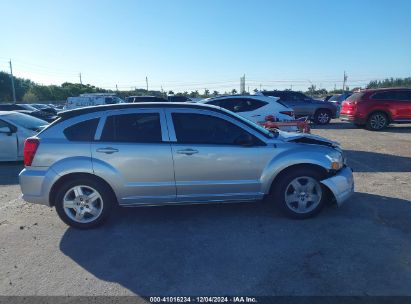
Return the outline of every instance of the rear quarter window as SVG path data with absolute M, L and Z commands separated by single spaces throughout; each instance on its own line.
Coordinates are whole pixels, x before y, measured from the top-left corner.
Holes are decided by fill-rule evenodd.
M 98 118 L 95 119 L 87 120 L 73 125 L 65 129 L 63 132 L 66 137 L 69 141 L 93 141 L 99 120 Z

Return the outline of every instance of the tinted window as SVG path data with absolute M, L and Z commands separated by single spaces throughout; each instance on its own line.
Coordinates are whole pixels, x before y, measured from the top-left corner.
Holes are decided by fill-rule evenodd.
M 105 99 L 105 103 L 108 104 L 114 104 L 118 103 L 116 101 L 113 97 L 106 97 Z
M 354 101 L 358 100 L 362 98 L 364 94 L 363 92 L 359 93 L 355 93 L 349 96 L 346 100 L 350 101 Z
M 208 115 L 198 114 L 173 113 L 172 116 L 174 126 L 178 143 L 203 144 L 216 144 L 235 145 L 238 138 L 242 135 L 250 135 L 245 130 L 223 119 Z M 256 138 L 254 142 L 258 142 Z
M 185 102 L 189 100 L 187 97 L 183 96 L 168 96 L 168 101 L 173 102 Z
M 208 104 L 218 106 L 220 106 L 220 100 L 212 100 L 208 102 L 206 103 Z
M 242 98 L 229 98 L 231 99 L 221 100 L 220 102 L 220 106 L 228 110 L 238 113 L 256 110 L 257 109 L 267 104 L 267 103 L 258 100 Z
M 398 91 L 397 93 L 399 101 L 400 100 L 407 101 L 411 101 L 411 91 Z
M 161 131 L 160 116 L 158 113 L 133 113 L 131 114 L 126 114 L 110 116 L 107 118 L 101 137 L 101 141 L 121 142 L 144 143 L 154 143 L 162 141 Z
M 133 101 L 134 102 L 163 102 L 168 101 L 164 99 L 159 97 L 153 97 L 147 96 L 149 97 L 135 97 Z
M 397 92 L 393 91 L 387 91 L 385 92 L 381 92 L 373 94 L 371 98 L 375 100 L 396 100 L 397 98 Z
M 90 120 L 84 121 L 73 125 L 69 127 L 64 130 L 64 133 L 67 139 L 71 141 L 92 141 L 94 138 L 99 119 L 92 119 Z

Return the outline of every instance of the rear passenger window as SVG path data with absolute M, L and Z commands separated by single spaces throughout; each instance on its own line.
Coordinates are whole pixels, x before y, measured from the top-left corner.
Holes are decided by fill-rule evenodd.
M 386 92 L 374 93 L 376 94 L 372 95 L 372 99 L 377 100 L 397 100 L 397 96 L 396 92 L 392 91 L 388 91 Z
M 134 113 L 128 114 L 116 115 L 107 117 L 106 122 L 101 137 L 101 141 L 119 142 L 142 143 L 158 143 L 162 141 L 160 118 L 159 113 Z
M 87 120 L 73 125 L 65 129 L 63 133 L 64 133 L 67 139 L 71 141 L 92 141 L 94 138 L 99 119 L 97 118 L 95 119 Z

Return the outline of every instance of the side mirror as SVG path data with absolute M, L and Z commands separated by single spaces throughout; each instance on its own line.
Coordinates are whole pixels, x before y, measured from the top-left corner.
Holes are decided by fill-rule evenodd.
M 236 145 L 237 144 L 243 146 L 253 146 L 255 143 L 253 138 L 250 134 L 246 133 L 242 134 L 235 140 Z
M 4 127 L 0 127 L 0 134 L 7 134 L 9 136 L 13 134 L 14 133 L 11 129 L 10 127 L 6 126 Z

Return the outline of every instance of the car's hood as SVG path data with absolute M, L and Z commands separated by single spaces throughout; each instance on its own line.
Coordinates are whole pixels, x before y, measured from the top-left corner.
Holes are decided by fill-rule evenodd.
M 315 144 L 322 145 L 332 147 L 339 147 L 339 143 L 334 141 L 332 141 L 320 136 L 310 134 L 293 132 L 287 132 L 279 131 L 279 138 L 287 142 L 294 142 L 298 143 Z

